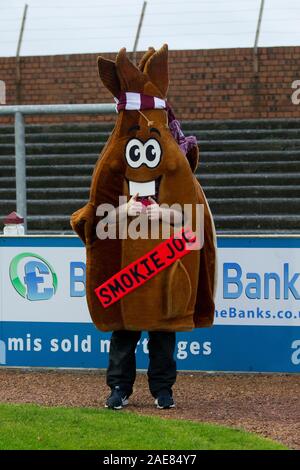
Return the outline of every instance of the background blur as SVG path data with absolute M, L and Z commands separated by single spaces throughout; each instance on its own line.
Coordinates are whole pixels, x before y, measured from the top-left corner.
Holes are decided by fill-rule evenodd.
M 143 0 L 66 0 L 62 2 L 56 0 L 0 0 L 0 56 L 13 56 L 16 50 L 23 11 L 24 3 L 29 4 L 22 48 L 22 55 L 43 55 L 117 51 L 122 46 L 132 49 L 143 3 Z M 149 44 L 158 47 L 167 41 L 171 49 L 200 49 L 253 47 L 260 5 L 260 0 L 148 0 L 139 43 L 140 50 L 148 49 Z M 281 46 L 298 45 L 300 41 L 300 0 L 266 0 L 261 28 L 260 46 Z

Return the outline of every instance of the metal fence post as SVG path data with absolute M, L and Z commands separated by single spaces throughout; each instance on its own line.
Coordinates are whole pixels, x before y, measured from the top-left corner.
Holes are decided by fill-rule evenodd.
M 259 13 L 258 21 L 256 31 L 254 47 L 253 52 L 253 60 L 254 58 L 253 65 L 254 73 L 258 73 L 258 44 L 261 26 L 262 19 L 263 15 L 264 7 L 265 0 L 261 0 L 260 8 Z
M 27 205 L 26 182 L 26 161 L 25 138 L 25 131 L 24 118 L 23 114 L 19 110 L 15 114 L 15 153 L 16 151 L 15 160 L 16 182 L 16 205 L 17 211 L 24 219 L 24 226 L 25 234 L 27 231 Z

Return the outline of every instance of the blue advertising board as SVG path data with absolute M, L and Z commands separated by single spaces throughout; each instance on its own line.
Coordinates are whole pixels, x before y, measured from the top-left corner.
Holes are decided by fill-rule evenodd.
M 192 332 L 177 333 L 176 356 L 178 370 L 255 372 L 300 372 L 300 237 L 218 237 L 218 284 L 216 300 L 215 325 L 211 328 L 196 329 Z M 107 368 L 110 334 L 99 332 L 91 322 L 85 300 L 85 251 L 78 237 L 41 237 L 28 236 L 24 237 L 0 237 L 0 366 L 8 367 Z M 146 369 L 148 361 L 147 332 L 144 333 L 137 347 L 137 368 Z

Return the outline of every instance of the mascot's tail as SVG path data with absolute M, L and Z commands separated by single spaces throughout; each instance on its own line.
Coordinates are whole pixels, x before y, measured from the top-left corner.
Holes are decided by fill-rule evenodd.
M 209 206 L 204 193 L 195 176 L 196 189 L 199 196 L 199 203 L 204 204 L 204 244 L 200 252 L 200 265 L 198 287 L 194 318 L 195 327 L 208 327 L 213 324 L 215 308 L 215 302 L 214 304 L 217 284 L 217 246 L 215 226 Z

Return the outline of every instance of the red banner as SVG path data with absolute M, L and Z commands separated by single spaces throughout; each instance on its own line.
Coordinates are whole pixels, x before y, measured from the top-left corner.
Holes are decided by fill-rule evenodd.
M 160 244 L 142 257 L 128 265 L 101 285 L 94 290 L 104 308 L 107 308 L 135 289 L 142 285 L 164 269 L 172 264 L 177 260 L 188 254 L 191 250 L 193 245 L 197 243 L 197 239 L 192 231 L 185 227 L 180 233 L 176 234 Z

